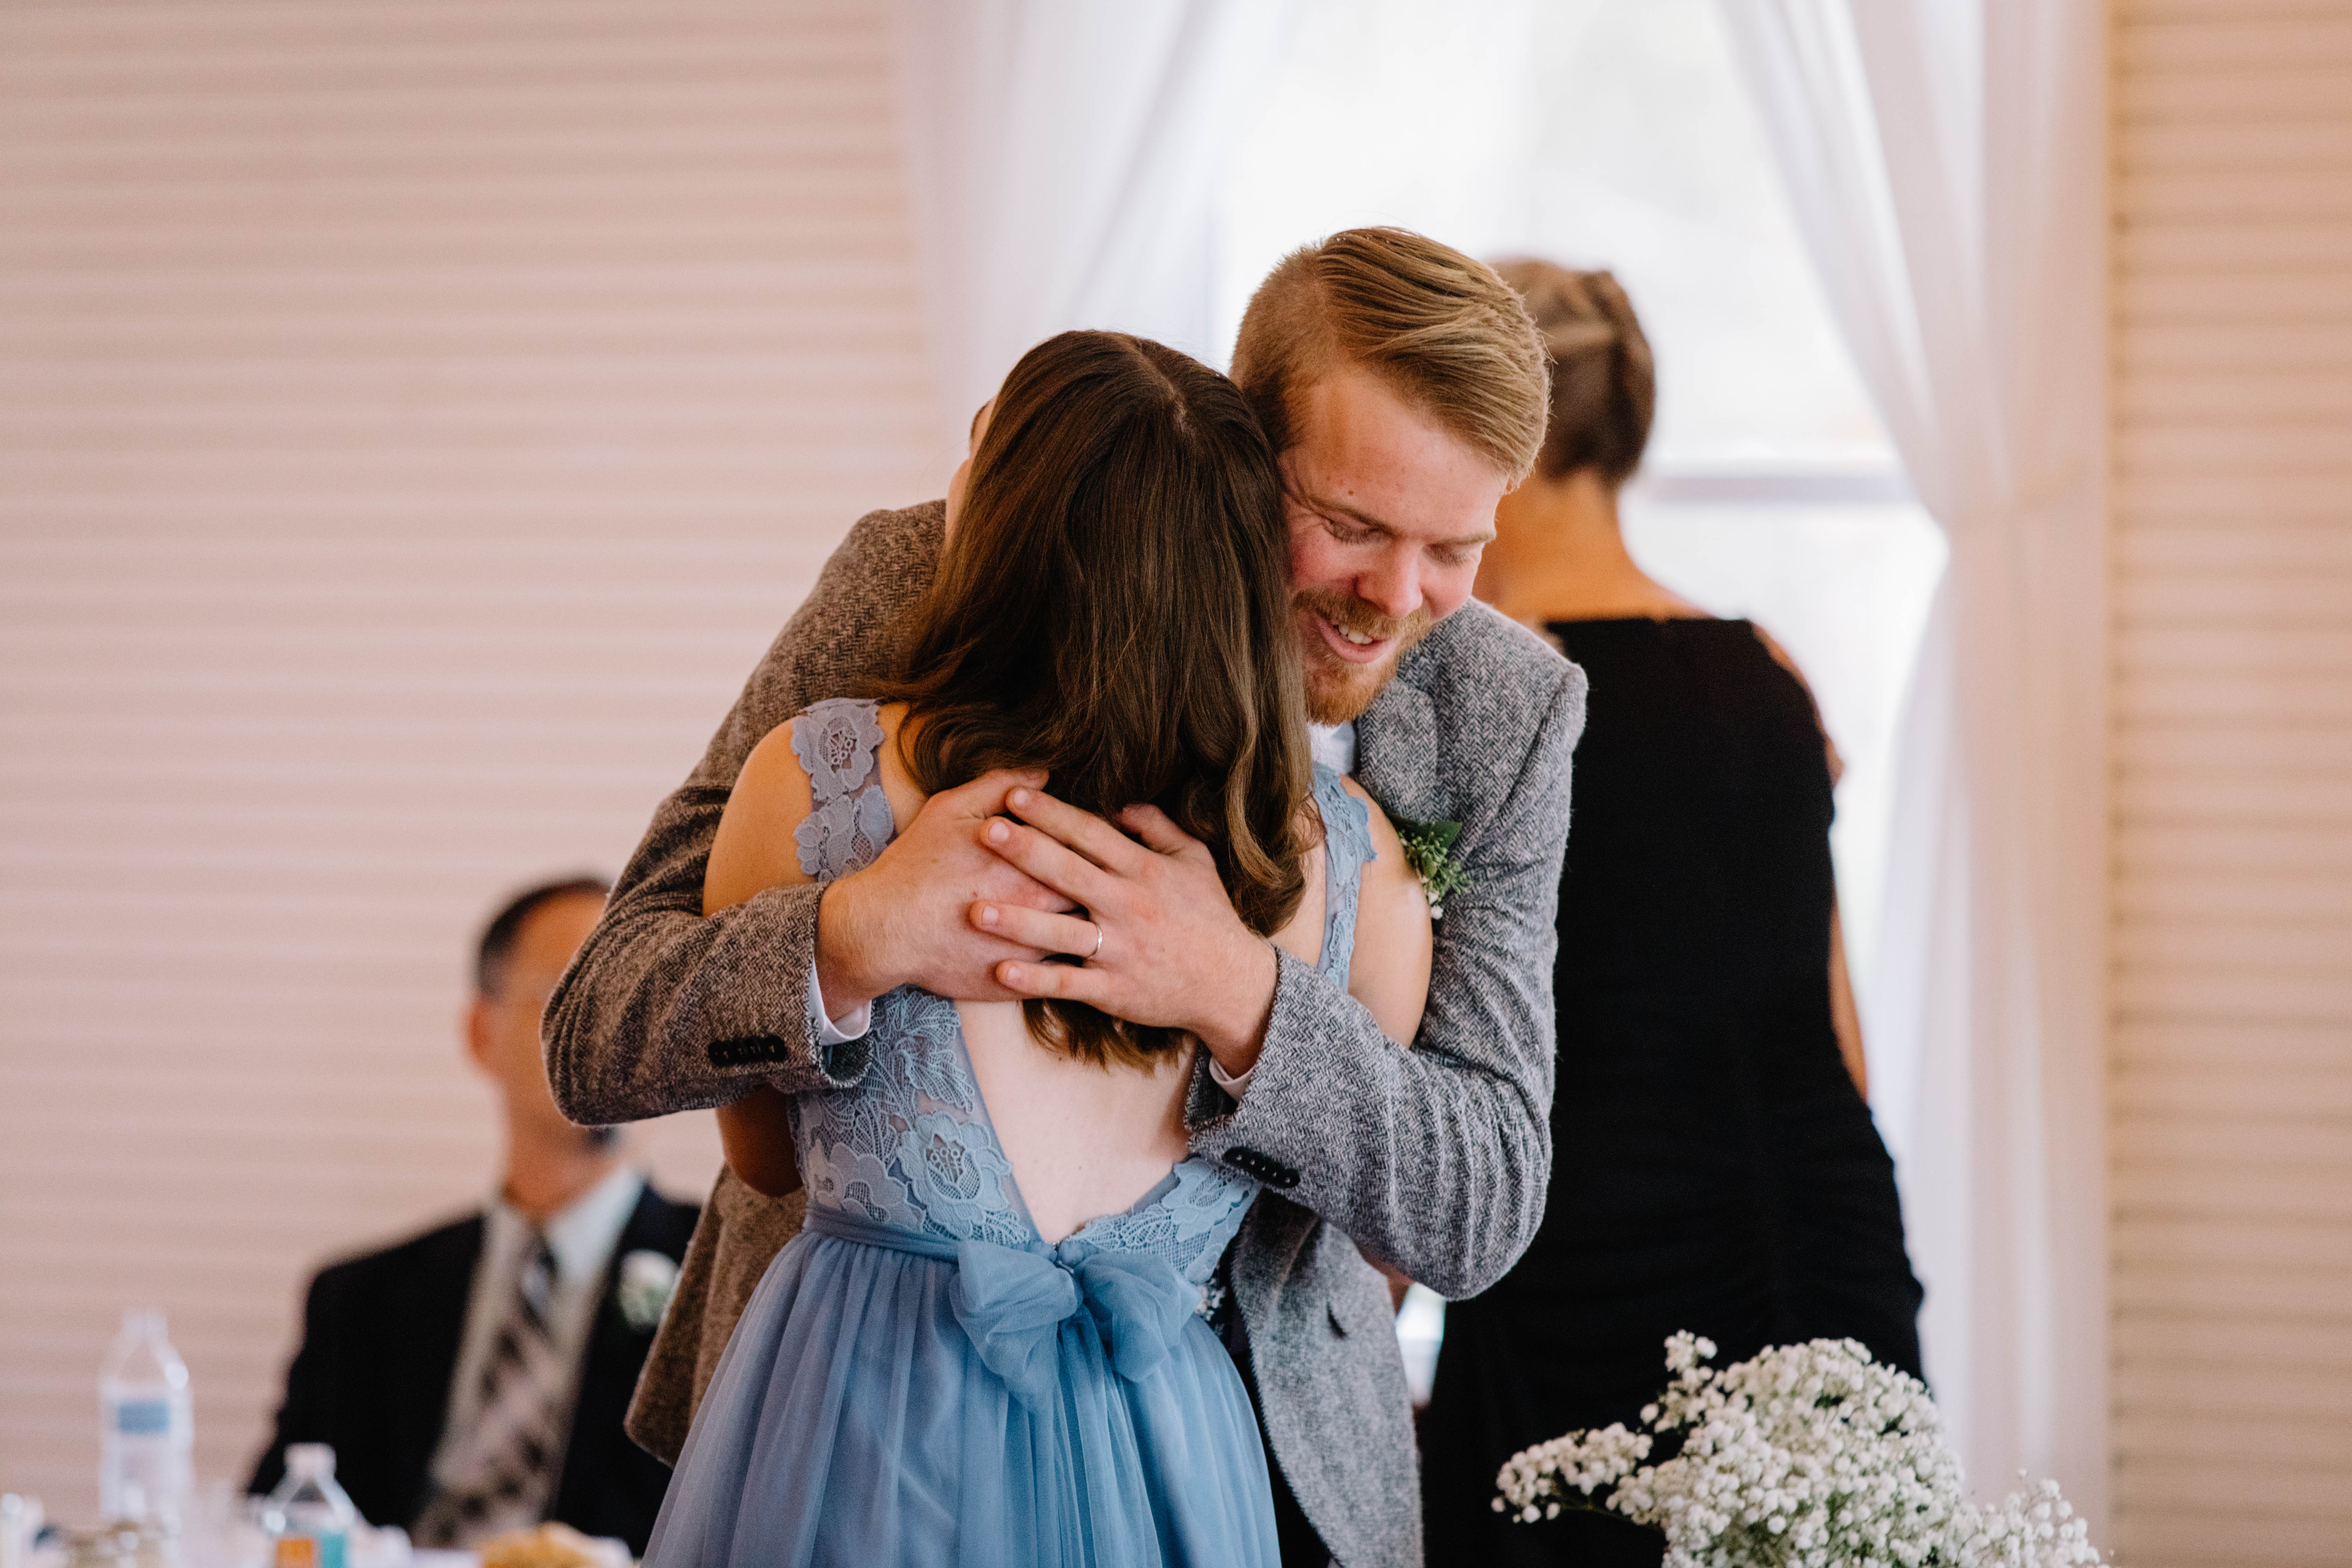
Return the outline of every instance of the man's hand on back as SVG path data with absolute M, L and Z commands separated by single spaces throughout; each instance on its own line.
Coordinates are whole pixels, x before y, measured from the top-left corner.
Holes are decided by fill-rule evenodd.
M 818 977 L 826 1010 L 837 1018 L 900 984 L 911 984 L 942 995 L 969 1000 L 1018 1000 L 995 979 L 995 967 L 1011 960 L 1034 968 L 1043 952 L 975 923 L 969 913 L 977 902 L 1031 914 L 1066 910 L 1071 902 L 982 845 L 983 835 L 1013 788 L 1043 784 L 1043 773 L 1000 770 L 932 796 L 872 865 L 829 886 L 820 902 L 816 950 Z
M 1239 1075 L 1255 1066 L 1274 998 L 1278 966 L 1272 943 L 1245 927 L 1234 910 L 1209 850 L 1153 806 L 1130 806 L 1118 819 L 1133 834 L 1029 786 L 1008 793 L 1004 809 L 1021 821 L 988 824 L 981 841 L 1015 868 L 1083 910 L 1081 916 L 1043 911 L 1036 901 L 980 900 L 971 906 L 971 923 L 1030 949 L 998 964 L 995 976 L 1006 994 L 1080 1001 L 1137 1024 L 1185 1029 L 1200 1038 L 1227 1074 Z M 1079 966 L 1037 963 L 1036 950 L 1071 954 L 1087 961 Z

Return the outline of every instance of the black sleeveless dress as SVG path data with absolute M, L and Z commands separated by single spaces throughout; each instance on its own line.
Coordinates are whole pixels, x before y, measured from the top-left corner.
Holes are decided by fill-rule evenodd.
M 1587 1516 L 1520 1525 L 1492 1510 L 1496 1469 L 1513 1452 L 1573 1429 L 1637 1420 L 1664 1383 L 1664 1340 L 1685 1328 L 1716 1341 L 1720 1366 L 1774 1344 L 1849 1335 L 1914 1375 L 1921 1370 L 1915 1319 L 1922 1293 L 1909 1268 L 1890 1159 L 1841 1060 L 1830 1008 L 1827 939 L 1834 893 L 1828 836 L 1833 807 L 1825 749 L 1808 694 L 1744 620 L 1561 622 L 1549 628 L 1591 680 L 1558 926 L 1558 1080 L 1552 1117 L 1554 1163 L 1545 1221 L 1528 1254 L 1494 1289 L 1450 1306 L 1432 1401 L 1422 1425 L 1427 1560 L 1432 1564 L 1658 1563 L 1658 1538 L 1616 1519 Z

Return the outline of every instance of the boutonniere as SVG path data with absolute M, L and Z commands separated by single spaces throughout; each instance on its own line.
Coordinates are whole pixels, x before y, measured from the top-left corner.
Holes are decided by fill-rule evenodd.
M 1407 865 L 1422 882 L 1433 921 L 1443 917 L 1445 900 L 1470 886 L 1470 878 L 1451 852 L 1462 831 L 1460 822 L 1448 820 L 1420 824 L 1391 814 L 1391 822 L 1400 837 Z
M 616 1287 L 617 1301 L 624 1319 L 634 1331 L 647 1331 L 658 1326 L 676 1289 L 679 1271 L 677 1262 L 659 1251 L 640 1248 L 622 1258 Z

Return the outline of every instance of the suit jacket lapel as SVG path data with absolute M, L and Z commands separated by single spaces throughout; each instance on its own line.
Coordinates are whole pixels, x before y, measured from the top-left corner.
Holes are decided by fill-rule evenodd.
M 613 1464 L 612 1447 L 624 1437 L 618 1421 L 581 1423 L 576 1412 L 614 1406 L 625 1409 L 640 1372 L 653 1331 L 632 1329 L 621 1310 L 616 1288 L 622 1261 L 635 1250 L 656 1250 L 670 1256 L 676 1249 L 659 1228 L 665 1205 L 647 1181 L 614 1246 L 600 1283 L 598 1300 L 581 1368 L 572 1431 L 551 1500 L 551 1517 L 574 1517 L 580 1512 L 582 1489 L 598 1484 Z
M 1438 793 L 1438 739 L 1433 705 L 1426 693 L 1400 676 L 1392 679 L 1357 722 L 1357 781 L 1389 812 L 1420 821 L 1436 820 L 1447 815 Z
M 476 1272 L 485 1242 L 485 1222 L 478 1215 L 450 1231 L 446 1241 L 436 1247 L 432 1265 L 419 1275 L 407 1321 L 389 1323 L 389 1343 L 407 1345 L 410 1356 L 404 1372 L 393 1379 L 401 1390 L 385 1406 L 411 1412 L 398 1454 L 399 1488 L 415 1507 L 421 1507 L 431 1487 L 430 1468 L 443 1435 Z M 410 1390 L 425 1390 L 424 1399 L 415 1398 Z
M 583 1385 L 616 1377 L 633 1387 L 642 1358 L 642 1345 L 633 1349 L 633 1341 L 650 1338 L 651 1331 L 631 1330 L 618 1305 L 617 1286 L 622 1261 L 634 1251 L 653 1250 L 670 1256 L 676 1250 L 659 1226 L 665 1205 L 648 1181 L 643 1187 L 629 1219 L 615 1242 L 603 1278 L 597 1310 L 583 1363 Z

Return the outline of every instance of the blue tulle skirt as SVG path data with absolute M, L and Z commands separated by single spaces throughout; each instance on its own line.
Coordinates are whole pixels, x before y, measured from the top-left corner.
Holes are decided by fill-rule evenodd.
M 1011 1568 L 1154 1564 L 1279 1568 L 1265 1460 L 1248 1394 L 1227 1352 L 1166 1263 L 1070 1242 L 1025 1253 L 978 1242 L 953 1246 L 833 1219 L 831 1232 L 804 1231 L 775 1258 L 738 1325 L 697 1416 L 646 1554 L 646 1568 L 774 1568 L 778 1565 L 990 1564 Z

